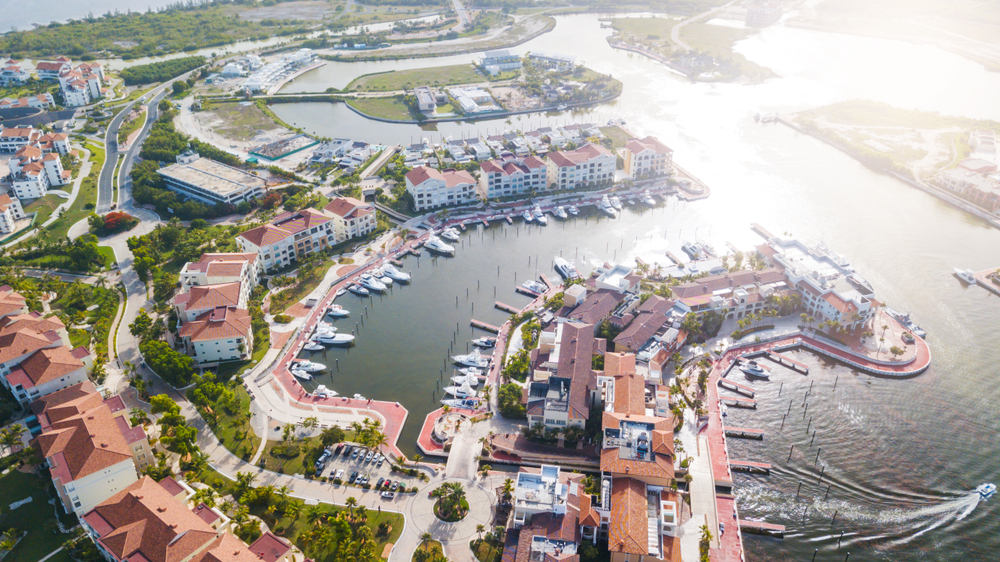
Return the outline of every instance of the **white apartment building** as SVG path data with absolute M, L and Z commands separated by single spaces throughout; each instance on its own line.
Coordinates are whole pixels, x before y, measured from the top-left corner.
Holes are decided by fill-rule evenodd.
M 259 279 L 263 272 L 258 255 L 254 253 L 204 253 L 197 262 L 187 262 L 178 275 L 184 293 L 192 286 L 205 286 L 232 283 L 240 283 L 242 292 L 241 299 L 248 300 L 250 292 L 259 284 Z
M 28 81 L 30 75 L 28 71 L 22 68 L 18 61 L 9 58 L 4 64 L 0 72 L 0 86 L 9 86 L 17 84 L 22 84 Z
M 324 211 L 331 215 L 335 234 L 338 243 L 345 240 L 364 236 L 374 231 L 377 227 L 376 211 L 373 205 L 364 202 L 351 197 L 339 197 L 334 199 L 324 207 Z
M 184 324 L 195 320 L 204 313 L 219 307 L 233 307 L 245 309 L 247 305 L 247 298 L 248 292 L 244 291 L 240 282 L 232 282 L 220 284 L 201 286 L 190 286 L 186 291 L 175 296 L 174 303 L 179 323 Z
M 250 314 L 247 310 L 233 306 L 220 306 L 200 314 L 192 320 L 187 322 L 180 328 L 179 333 L 189 355 L 201 364 L 245 360 L 251 357 L 253 350 L 253 333 Z
M 440 171 L 424 166 L 420 166 L 407 173 L 405 177 L 407 189 L 414 199 L 415 210 L 419 211 L 437 207 L 468 204 L 476 200 L 477 181 L 469 172 L 463 170 L 459 171 L 448 169 Z
M 98 63 L 82 63 L 74 69 L 61 71 L 58 78 L 66 107 L 76 107 L 90 104 L 93 100 L 100 99 L 104 94 L 106 90 L 103 86 L 104 75 L 102 66 Z
M 299 211 L 283 213 L 274 218 L 272 222 L 242 233 L 235 239 L 243 252 L 258 254 L 263 270 L 268 272 L 288 267 L 301 258 L 315 251 L 323 250 L 337 243 L 333 219 L 325 214 L 310 208 Z
M 478 189 L 480 197 L 492 199 L 532 192 L 540 192 L 546 190 L 546 165 L 543 160 L 535 156 L 529 156 L 525 158 L 511 158 L 496 160 L 489 160 L 482 163 Z
M 54 97 L 48 93 L 45 93 L 36 95 L 18 98 L 6 98 L 0 101 L 0 109 L 23 108 L 28 108 L 47 109 L 53 107 L 55 103 Z
M 0 195 L 0 233 L 7 234 L 14 232 L 15 228 L 15 221 L 24 218 L 25 216 L 22 206 L 18 198 L 11 198 L 7 193 Z
M 513 525 L 515 529 L 520 528 L 531 521 L 532 516 L 544 513 L 550 513 L 554 515 L 565 515 L 567 511 L 567 503 L 570 485 L 560 481 L 560 467 L 551 465 L 541 465 L 541 473 L 525 472 L 518 472 L 513 497 L 514 509 L 514 516 Z
M 254 174 L 207 158 L 201 158 L 196 152 L 188 151 L 177 156 L 177 163 L 157 170 L 165 182 L 167 188 L 180 194 L 211 205 L 219 203 L 236 204 L 266 195 L 266 180 Z
M 654 137 L 648 136 L 643 139 L 629 139 L 625 145 L 625 170 L 631 178 L 638 179 L 649 177 L 656 177 L 670 174 L 672 162 L 672 150 Z
M 616 168 L 616 156 L 611 152 L 602 146 L 589 143 L 579 148 L 571 151 L 556 151 L 547 155 L 547 179 L 550 189 L 562 190 L 575 188 L 592 184 L 597 185 L 607 184 L 613 182 Z
M 35 66 L 36 75 L 39 80 L 52 81 L 58 81 L 61 74 L 72 70 L 72 66 L 71 59 L 63 56 L 58 58 L 53 61 L 40 61 Z

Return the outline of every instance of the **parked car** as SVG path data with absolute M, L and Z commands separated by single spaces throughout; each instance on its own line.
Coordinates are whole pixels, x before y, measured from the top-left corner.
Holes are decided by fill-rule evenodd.
M 371 462 L 372 458 L 373 458 L 373 454 L 372 452 L 368 452 L 366 456 L 365 461 L 366 463 Z
M 383 458 L 382 456 L 378 461 L 377 466 L 380 467 L 381 467 L 385 459 L 384 455 Z
M 343 448 L 344 448 L 344 444 L 342 443 L 336 446 L 334 453 L 335 456 L 340 455 Z
M 378 453 L 375 453 L 372 460 L 374 461 L 372 462 L 380 462 L 382 458 L 382 455 Z
M 359 453 L 359 448 L 355 447 L 352 453 L 352 458 L 357 458 Z
M 392 499 L 394 496 L 393 492 L 389 491 L 384 491 L 381 493 L 381 497 L 387 499 Z
M 393 482 L 391 487 L 391 491 L 395 492 L 398 488 L 400 483 L 399 481 L 394 481 L 396 482 Z
M 383 486 L 383 482 L 387 479 L 380 477 L 375 487 L 377 488 L 381 488 Z
M 351 475 L 349 481 L 349 483 L 355 483 L 358 477 L 359 473 L 357 471 L 353 471 Z
M 341 477 L 342 479 L 345 472 L 343 469 L 338 469 L 335 474 L 334 477 L 340 479 Z

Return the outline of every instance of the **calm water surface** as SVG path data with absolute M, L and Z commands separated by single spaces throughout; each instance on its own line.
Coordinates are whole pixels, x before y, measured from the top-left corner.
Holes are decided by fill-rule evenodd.
M 1000 75 L 932 47 L 774 27 L 737 46 L 748 58 L 773 69 L 783 77 L 760 85 L 693 84 L 646 59 L 607 48 L 596 16 L 561 17 L 554 31 L 515 50 L 566 51 L 566 45 L 596 70 L 611 73 L 625 83 L 624 96 L 616 103 L 573 115 L 533 116 L 512 120 L 511 128 L 526 128 L 554 120 L 599 121 L 622 116 L 636 134 L 654 134 L 674 148 L 676 160 L 712 186 L 712 198 L 689 204 L 672 200 L 644 214 L 627 210 L 619 221 L 591 218 L 537 228 L 498 226 L 465 234 L 456 258 L 406 258 L 405 269 L 414 273 L 414 283 L 365 302 L 348 295 L 341 300 L 354 314 L 340 324 L 347 330 L 369 309 L 355 349 L 329 352 L 329 363 L 339 357 L 340 369 L 323 382 L 340 392 L 402 402 L 411 414 L 400 444 L 408 452 L 425 414 L 437 404 L 436 388 L 448 355 L 465 351 L 471 317 L 498 324 L 507 315 L 491 307 L 495 300 L 517 305 L 526 301 L 512 291 L 515 284 L 538 271 L 552 276 L 551 258 L 561 252 L 587 268 L 604 260 L 666 262 L 664 251 L 680 252 L 680 243 L 698 236 L 721 248 L 728 242 L 745 249 L 761 241 L 748 230 L 750 222 L 826 245 L 847 256 L 890 306 L 909 311 L 928 331 L 935 364 L 914 380 L 878 380 L 800 353 L 797 358 L 815 366 L 808 377 L 777 368 L 771 382 L 758 382 L 760 409 L 753 411 L 730 410 L 730 423 L 765 429 L 764 442 L 730 440 L 733 457 L 772 463 L 776 470 L 769 476 L 736 476 L 742 514 L 787 526 L 785 541 L 745 537 L 750 560 L 811 560 L 843 560 L 849 549 L 852 560 L 995 560 L 1000 540 L 995 532 L 999 500 L 980 502 L 969 492 L 982 482 L 999 481 L 1000 347 L 995 344 L 1000 300 L 979 288 L 964 288 L 950 273 L 953 266 L 981 269 L 1000 266 L 1000 233 L 925 194 L 864 167 L 829 146 L 781 126 L 754 124 L 753 112 L 788 111 L 846 99 L 867 98 L 903 107 L 1000 120 Z M 503 122 L 444 125 L 433 131 L 369 122 L 335 104 L 275 105 L 277 114 L 326 136 L 349 136 L 379 142 L 408 142 L 411 138 L 467 135 L 508 126 Z M 316 78 L 318 91 L 390 65 L 370 63 L 338 69 L 330 80 Z M 405 68 L 455 63 L 444 58 L 390 63 Z M 815 385 L 807 412 L 800 404 L 810 384 Z

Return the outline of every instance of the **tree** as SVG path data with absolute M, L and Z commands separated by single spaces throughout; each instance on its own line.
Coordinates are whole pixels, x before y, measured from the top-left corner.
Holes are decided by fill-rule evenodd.
M 248 472 L 238 472 L 236 476 L 236 481 L 234 493 L 237 498 L 241 497 L 251 489 L 256 476 L 255 474 Z
M 488 475 L 488 474 L 490 470 L 491 472 L 492 468 L 489 464 L 484 464 L 480 467 L 479 471 L 483 478 L 485 479 Z
M 482 534 L 485 530 L 485 525 L 481 524 L 477 524 L 476 529 L 477 535 L 478 533 L 479 540 L 482 540 Z
M 335 426 L 321 430 L 320 439 L 324 446 L 329 446 L 344 441 L 345 437 L 345 433 L 339 426 Z
M 156 414 L 164 412 L 171 413 L 175 413 L 180 411 L 180 407 L 166 394 L 161 394 L 151 397 L 151 413 Z

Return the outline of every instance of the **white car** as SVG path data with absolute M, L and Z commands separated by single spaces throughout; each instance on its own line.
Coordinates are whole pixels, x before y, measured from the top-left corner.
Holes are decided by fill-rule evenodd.
M 394 493 L 390 491 L 384 491 L 380 494 L 382 498 L 391 499 L 394 497 Z
M 337 470 L 334 477 L 338 479 L 341 479 L 345 473 L 343 469 L 338 469 L 340 470 Z

